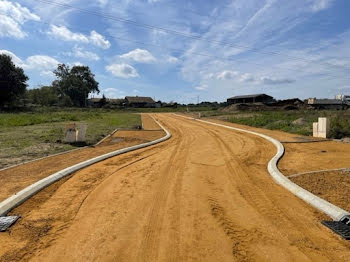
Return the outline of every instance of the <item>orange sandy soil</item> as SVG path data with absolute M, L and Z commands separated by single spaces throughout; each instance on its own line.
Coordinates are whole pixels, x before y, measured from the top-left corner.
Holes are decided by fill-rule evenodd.
M 279 163 L 278 167 L 283 174 L 287 176 L 310 171 L 344 168 L 350 167 L 350 143 L 345 143 L 333 141 L 323 141 L 325 142 L 299 143 L 283 143 L 285 150 L 285 154 Z M 346 210 L 350 211 L 350 177 L 348 173 L 338 172 L 320 172 L 320 173 L 304 175 L 290 179 L 295 183 L 326 200 Z M 284 132 L 251 127 L 217 120 L 206 119 L 207 120 L 231 126 L 259 132 L 268 135 L 281 141 L 303 141 L 315 138 L 292 134 Z
M 332 203 L 346 210 L 350 210 L 350 172 L 333 171 L 331 172 L 323 172 L 311 174 L 307 174 L 292 178 L 289 178 L 294 182 L 302 186 L 307 190 Z
M 275 153 L 274 146 L 262 138 L 185 119 L 169 114 L 156 114 L 160 121 L 173 134 L 172 138 L 160 144 L 121 155 L 90 166 L 47 188 L 14 210 L 13 214 L 21 214 L 22 218 L 6 234 L 0 234 L 0 261 L 167 261 L 350 261 L 350 244 L 337 236 L 319 223 L 320 213 L 275 183 L 266 170 L 267 163 Z
M 112 137 L 107 139 L 101 144 L 96 147 L 90 147 L 60 155 L 51 157 L 41 160 L 22 165 L 9 169 L 0 172 L 0 179 L 1 183 L 0 192 L 0 202 L 15 193 L 19 191 L 27 186 L 60 170 L 91 158 L 107 153 L 123 148 L 151 141 L 166 135 L 163 131 L 117 131 Z M 145 130 L 148 128 L 152 129 L 156 123 L 148 115 L 143 115 L 142 120 Z

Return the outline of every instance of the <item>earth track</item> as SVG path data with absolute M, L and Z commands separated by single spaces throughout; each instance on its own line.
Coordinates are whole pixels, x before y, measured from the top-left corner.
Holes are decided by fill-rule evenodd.
M 20 244 L 15 241 L 21 232 L 15 230 L 24 222 L 36 224 L 41 219 L 50 219 L 52 213 L 57 211 L 57 206 L 73 188 L 81 183 L 81 179 L 92 179 L 100 174 L 105 174 L 104 179 L 94 185 L 84 200 L 76 198 L 69 201 L 80 207 L 72 210 L 76 214 L 65 223 L 54 222 L 39 239 L 35 249 L 21 250 L 25 255 L 20 260 L 41 261 L 347 261 L 350 254 L 349 243 L 342 240 L 319 223 L 319 213 L 299 199 L 275 183 L 266 170 L 266 165 L 275 152 L 274 146 L 262 139 L 254 136 L 220 128 L 166 114 L 160 114 L 156 117 L 173 135 L 171 139 L 158 145 L 104 161 L 80 171 L 61 185 L 44 204 L 32 208 L 14 228 L 13 235 L 5 239 L 13 252 L 20 250 Z M 0 252 L 1 258 L 16 258 L 8 253 L 4 255 Z M 15 210 L 20 214 L 25 205 Z M 22 242 L 27 240 L 22 234 Z

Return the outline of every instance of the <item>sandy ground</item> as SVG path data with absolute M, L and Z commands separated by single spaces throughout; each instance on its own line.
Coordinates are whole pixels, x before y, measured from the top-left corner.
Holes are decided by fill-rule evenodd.
M 154 140 L 165 135 L 164 131 L 149 131 L 148 128 L 152 129 L 156 123 L 148 115 L 143 115 L 142 119 L 145 131 L 118 131 L 110 138 L 105 140 L 103 143 L 96 147 L 90 147 L 60 155 L 47 158 L 46 159 L 26 164 L 0 172 L 0 179 L 1 183 L 0 192 L 0 201 L 1 201 L 31 184 L 60 170 L 91 158 L 126 147 Z
M 332 172 L 323 172 L 311 174 L 307 174 L 292 178 L 290 178 L 292 181 L 300 185 L 307 190 L 336 205 L 346 210 L 350 210 L 350 172 L 334 171 Z
M 323 142 L 299 143 L 283 143 L 285 149 L 285 153 L 278 166 L 282 173 L 287 176 L 304 172 L 342 168 L 350 168 L 350 144 L 340 142 L 323 140 Z M 291 178 L 292 181 L 304 188 L 326 200 L 346 210 L 350 211 L 350 177 L 348 173 L 338 172 L 322 172 L 314 174 L 305 175 L 295 178 Z M 279 131 L 251 127 L 215 120 L 209 120 L 223 124 L 264 133 L 281 141 L 298 142 L 312 140 L 315 138 L 296 135 Z
M 319 223 L 320 214 L 274 182 L 266 170 L 267 161 L 275 154 L 275 147 L 261 138 L 164 114 L 156 116 L 173 134 L 171 139 L 159 145 L 118 156 L 81 170 L 71 177 L 46 189 L 12 212 L 24 216 L 8 233 L 0 235 L 0 261 L 211 261 L 348 261 L 350 253 L 350 244 L 342 240 Z

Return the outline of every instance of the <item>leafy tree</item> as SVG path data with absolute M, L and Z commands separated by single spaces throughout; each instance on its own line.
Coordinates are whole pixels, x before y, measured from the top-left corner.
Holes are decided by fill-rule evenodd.
M 54 105 L 58 103 L 58 95 L 56 89 L 52 86 L 42 86 L 42 87 L 34 89 L 28 90 L 28 95 L 27 95 L 30 102 L 34 104 L 39 104 L 43 106 L 50 106 Z
M 81 107 L 86 106 L 86 101 L 90 93 L 99 93 L 98 82 L 94 78 L 94 74 L 90 70 L 88 66 L 75 66 L 70 69 L 69 67 L 64 64 L 60 64 L 54 72 L 57 78 L 53 83 L 53 85 L 57 90 L 61 98 L 68 96 L 71 100 L 74 106 L 79 106 Z
M 16 102 L 25 94 L 27 85 L 28 77 L 24 73 L 23 69 L 14 65 L 10 56 L 4 54 L 0 54 L 0 107 L 3 107 L 5 105 L 12 105 Z

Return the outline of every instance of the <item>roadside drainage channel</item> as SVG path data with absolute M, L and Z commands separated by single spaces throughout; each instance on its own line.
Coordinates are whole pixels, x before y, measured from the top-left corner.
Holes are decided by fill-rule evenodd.
M 299 186 L 291 181 L 285 176 L 280 172 L 277 166 L 278 162 L 284 154 L 284 146 L 277 140 L 269 136 L 252 131 L 247 130 L 233 127 L 198 119 L 180 115 L 175 113 L 174 115 L 188 119 L 212 125 L 246 133 L 261 137 L 269 141 L 274 144 L 277 149 L 276 155 L 269 161 L 267 169 L 270 174 L 276 182 L 288 190 L 295 195 L 314 207 L 315 208 L 324 213 L 333 219 L 333 221 L 322 221 L 322 223 L 336 233 L 340 235 L 344 238 L 348 240 L 349 239 L 344 237 L 345 236 L 350 235 L 350 213 L 347 211 L 342 209 L 315 195 Z
M 18 216 L 16 220 L 13 216 L 6 216 L 10 211 L 24 202 L 28 199 L 36 194 L 46 187 L 75 172 L 79 170 L 112 157 L 147 147 L 160 143 L 167 140 L 171 137 L 171 133 L 160 124 L 157 120 L 152 117 L 152 118 L 161 128 L 166 134 L 164 137 L 157 139 L 153 141 L 129 147 L 125 148 L 96 157 L 82 162 L 57 172 L 25 188 L 19 192 L 13 195 L 0 203 L 0 224 L 2 220 L 4 225 L 5 230 L 16 222 L 18 218 Z M 12 223 L 10 219 L 15 219 Z

